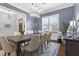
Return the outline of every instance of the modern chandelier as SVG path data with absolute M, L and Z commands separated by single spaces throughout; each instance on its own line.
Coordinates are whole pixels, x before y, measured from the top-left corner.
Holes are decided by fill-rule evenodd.
M 40 17 L 40 13 L 41 13 L 43 9 L 43 4 L 45 3 L 32 3 L 32 10 L 33 10 L 30 14 L 31 16 L 39 18 Z

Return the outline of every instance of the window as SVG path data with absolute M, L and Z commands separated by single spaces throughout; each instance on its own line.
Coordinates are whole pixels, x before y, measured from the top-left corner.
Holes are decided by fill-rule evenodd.
M 49 25 L 49 19 L 50 21 L 49 16 L 46 17 L 43 17 L 42 20 L 42 31 L 49 31 L 50 30 Z
M 57 38 L 58 37 L 59 29 L 59 14 L 54 14 L 56 15 L 53 15 L 42 17 L 42 31 L 44 32 L 48 31 L 46 32 L 51 32 L 53 36 L 53 38 Z
M 58 32 L 59 30 L 59 14 L 57 14 L 53 15 L 44 17 L 42 17 L 42 31 L 47 31 L 54 32 Z

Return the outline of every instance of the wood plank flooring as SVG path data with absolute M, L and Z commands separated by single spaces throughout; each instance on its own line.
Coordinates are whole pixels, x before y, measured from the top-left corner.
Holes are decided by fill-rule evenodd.
M 51 46 L 49 43 L 49 47 L 46 51 L 44 48 L 44 54 L 39 55 L 41 56 L 65 56 L 65 45 L 63 43 L 59 43 L 56 41 L 52 41 L 52 42 Z M 60 44 L 59 49 L 58 47 L 54 47 L 58 45 L 57 44 Z M 54 52 L 56 48 L 58 48 L 58 51 L 56 50 L 55 54 Z M 3 52 L 2 51 L 0 55 L 2 55 Z M 13 55 L 15 55 L 14 52 Z M 52 54 L 51 52 L 52 50 Z M 55 49 L 54 50 L 54 48 L 55 48 Z M 58 55 L 57 54 L 58 52 Z
M 60 43 L 60 45 L 58 55 L 61 56 L 65 56 L 65 45 L 62 43 Z

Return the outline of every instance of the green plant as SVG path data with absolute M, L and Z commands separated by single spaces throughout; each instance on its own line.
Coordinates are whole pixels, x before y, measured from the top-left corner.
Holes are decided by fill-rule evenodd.
M 61 31 L 64 36 L 67 31 L 69 24 L 65 22 L 64 21 L 60 27 L 60 31 Z

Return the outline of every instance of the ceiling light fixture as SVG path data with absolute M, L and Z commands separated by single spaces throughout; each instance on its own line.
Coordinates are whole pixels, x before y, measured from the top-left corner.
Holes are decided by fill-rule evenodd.
M 42 8 L 44 3 L 39 4 L 41 3 L 32 3 L 32 10 L 34 11 L 31 11 L 30 15 L 34 17 L 35 17 L 39 18 L 40 16 L 41 11 L 42 13 L 43 8 Z

